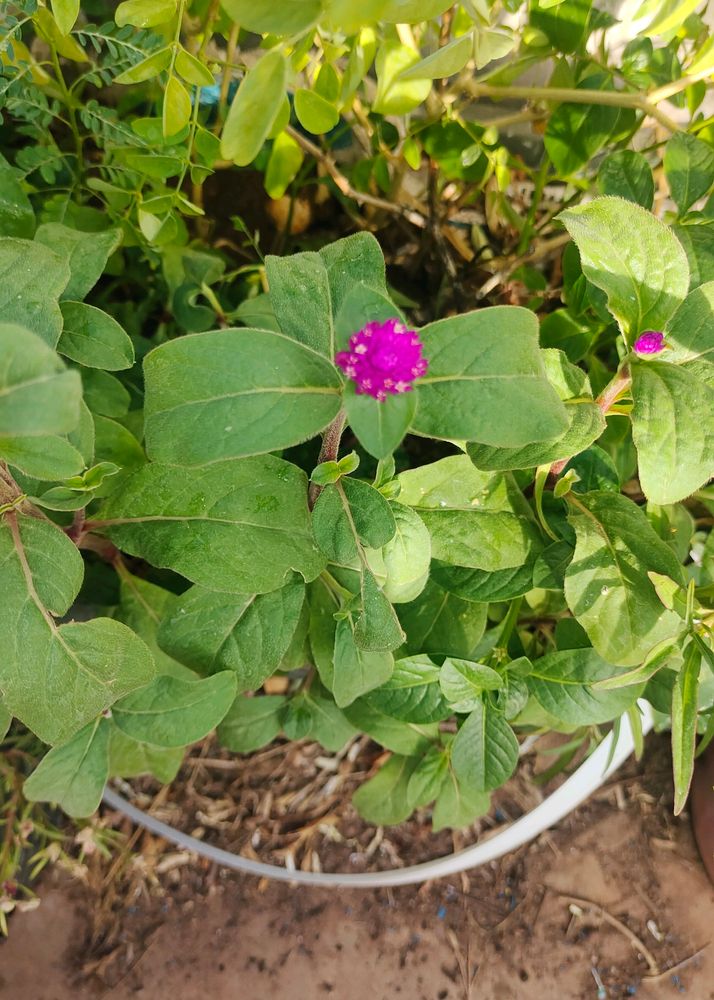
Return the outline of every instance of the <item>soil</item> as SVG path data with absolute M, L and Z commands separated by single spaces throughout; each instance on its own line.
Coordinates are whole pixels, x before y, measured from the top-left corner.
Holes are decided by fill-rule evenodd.
M 666 738 L 652 737 L 642 765 L 630 765 L 579 810 L 531 845 L 462 877 L 394 891 L 314 890 L 238 877 L 175 851 L 140 831 L 134 831 L 132 850 L 107 861 L 97 851 L 75 870 L 84 880 L 71 879 L 56 869 L 41 887 L 40 908 L 13 916 L 9 940 L 0 945 L 0 999 L 5 1000 L 164 1000 L 272 1000 L 364 1000 L 563 1000 L 598 999 L 594 969 L 605 987 L 600 997 L 656 1000 L 685 994 L 696 1000 L 714 1000 L 714 891 L 694 847 L 687 815 L 673 819 Z

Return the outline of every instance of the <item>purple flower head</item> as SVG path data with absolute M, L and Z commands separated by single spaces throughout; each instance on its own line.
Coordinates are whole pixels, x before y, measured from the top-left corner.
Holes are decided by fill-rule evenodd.
M 384 322 L 369 322 L 350 338 L 348 351 L 337 352 L 335 362 L 356 385 L 356 394 L 367 394 L 381 402 L 385 400 L 388 394 L 400 394 L 412 390 L 414 380 L 424 375 L 428 366 L 426 359 L 422 357 L 423 346 L 416 332 L 409 330 L 398 319 L 389 319 Z
M 661 352 L 664 348 L 664 336 L 662 332 L 654 331 L 644 331 L 636 340 L 634 344 L 634 352 L 641 356 L 645 356 L 655 354 Z

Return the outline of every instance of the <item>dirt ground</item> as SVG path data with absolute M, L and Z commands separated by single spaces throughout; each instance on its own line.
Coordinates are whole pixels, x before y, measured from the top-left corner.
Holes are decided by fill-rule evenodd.
M 321 1000 L 408 1000 L 570 1000 L 633 997 L 649 1000 L 686 995 L 695 1000 L 714 1000 L 714 888 L 705 875 L 690 835 L 688 817 L 672 818 L 666 754 L 661 740 L 650 741 L 644 764 L 621 774 L 572 816 L 531 845 L 465 877 L 392 891 L 339 890 L 335 892 L 260 883 L 203 865 L 144 836 L 137 839 L 134 869 L 147 866 L 146 857 L 161 857 L 152 879 L 128 880 L 124 892 L 111 892 L 122 879 L 103 868 L 103 882 L 90 874 L 85 885 L 54 873 L 43 884 L 39 909 L 12 917 L 10 939 L 0 946 L 0 999 L 5 1000 L 205 1000 Z M 605 986 L 599 996 L 593 968 Z

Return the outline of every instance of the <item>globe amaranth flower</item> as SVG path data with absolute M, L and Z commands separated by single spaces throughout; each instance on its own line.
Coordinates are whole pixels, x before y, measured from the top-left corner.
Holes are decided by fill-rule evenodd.
M 635 353 L 640 356 L 646 356 L 659 353 L 664 349 L 664 333 L 657 331 L 644 331 L 635 341 L 633 348 Z
M 422 355 L 423 345 L 415 331 L 409 330 L 397 319 L 389 319 L 384 322 L 369 322 L 349 339 L 349 350 L 338 352 L 335 357 L 335 362 L 356 385 L 356 393 L 369 395 L 381 402 L 385 400 L 388 394 L 401 394 L 412 390 L 414 380 L 424 375 L 429 364 Z

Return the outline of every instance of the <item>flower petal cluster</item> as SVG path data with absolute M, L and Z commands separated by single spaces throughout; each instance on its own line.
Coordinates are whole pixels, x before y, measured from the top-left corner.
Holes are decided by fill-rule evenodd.
M 637 355 L 646 356 L 659 353 L 664 349 L 664 333 L 657 331 L 644 331 L 636 340 L 633 346 L 634 351 Z
M 369 395 L 379 401 L 384 401 L 388 394 L 401 394 L 412 390 L 414 381 L 426 373 L 428 363 L 422 355 L 423 345 L 416 332 L 408 329 L 397 319 L 389 319 L 384 322 L 369 322 L 350 338 L 348 351 L 337 352 L 335 362 L 356 385 L 356 393 Z

